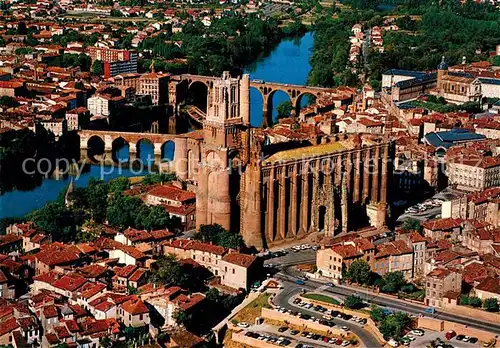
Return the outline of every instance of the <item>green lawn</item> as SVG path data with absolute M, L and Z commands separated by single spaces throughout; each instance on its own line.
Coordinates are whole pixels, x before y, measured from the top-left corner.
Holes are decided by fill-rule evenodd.
M 267 309 L 273 308 L 268 303 L 270 295 L 271 294 L 265 293 L 259 296 L 240 311 L 231 321 L 234 322 L 242 322 L 253 323 L 257 317 L 260 317 L 261 315 L 262 308 L 269 308 Z
M 336 305 L 340 305 L 340 302 L 332 297 L 320 294 L 310 293 L 309 293 L 302 295 L 304 298 L 308 298 L 309 299 L 323 302 Z

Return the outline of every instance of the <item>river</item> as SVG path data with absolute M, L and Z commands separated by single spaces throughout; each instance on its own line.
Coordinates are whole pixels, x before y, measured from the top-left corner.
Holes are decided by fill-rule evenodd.
M 246 73 L 250 74 L 252 79 L 260 79 L 268 81 L 292 84 L 306 84 L 310 68 L 309 59 L 313 42 L 313 34 L 309 32 L 300 38 L 283 40 L 276 48 L 267 55 L 262 57 L 246 69 Z M 43 180 L 41 185 L 30 191 L 13 191 L 7 192 L 0 196 L 0 219 L 7 217 L 19 217 L 41 207 L 48 202 L 56 199 L 61 191 L 69 185 L 71 179 L 67 177 L 59 180 L 48 178 Z M 90 165 L 86 172 L 74 178 L 75 186 L 84 188 L 92 177 L 107 180 L 121 176 L 131 177 L 146 173 L 117 167 Z M 257 127 L 262 121 L 262 97 L 257 90 L 251 89 L 251 124 Z M 151 158 L 153 151 L 152 145 L 147 143 L 140 143 L 141 159 Z M 274 97 L 274 106 L 289 99 L 284 93 L 278 91 Z M 123 148 L 118 151 L 117 158 L 128 158 L 128 149 Z M 275 109 L 272 114 L 276 115 Z

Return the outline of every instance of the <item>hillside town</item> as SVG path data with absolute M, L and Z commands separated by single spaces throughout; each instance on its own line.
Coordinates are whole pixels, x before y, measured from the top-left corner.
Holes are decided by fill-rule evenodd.
M 162 1 L 2 1 L 0 19 L 0 328 L 0 348 L 77 347 L 334 347 L 496 347 L 500 328 L 500 43 L 492 33 L 481 49 L 445 52 L 431 69 L 403 69 L 397 63 L 377 74 L 373 61 L 393 53 L 400 35 L 417 36 L 418 25 L 428 25 L 424 15 L 404 13 L 363 12 L 358 2 L 338 3 L 271 1 L 166 2 Z M 301 38 L 309 30 L 317 32 L 308 51 L 311 70 L 303 82 L 267 79 L 246 67 L 280 45 Z M 317 72 L 317 50 L 325 49 L 315 41 L 335 31 L 342 71 Z M 498 12 L 498 3 L 466 2 L 458 6 L 486 6 L 492 17 Z M 313 82 L 326 75 L 334 75 L 329 85 Z M 319 21 L 336 23 L 326 35 Z M 11 197 L 21 197 L 22 213 Z M 276 94 L 288 100 L 278 104 Z

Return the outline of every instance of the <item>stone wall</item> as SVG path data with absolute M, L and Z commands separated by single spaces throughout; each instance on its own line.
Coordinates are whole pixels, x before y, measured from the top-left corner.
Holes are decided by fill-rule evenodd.
M 439 332 L 444 331 L 448 331 L 452 330 L 456 332 L 457 336 L 459 334 L 471 336 L 476 337 L 482 341 L 489 341 L 494 338 L 495 338 L 495 334 L 485 331 L 473 328 L 467 327 L 466 325 L 435 319 L 422 317 L 418 319 L 418 327 L 421 328 Z

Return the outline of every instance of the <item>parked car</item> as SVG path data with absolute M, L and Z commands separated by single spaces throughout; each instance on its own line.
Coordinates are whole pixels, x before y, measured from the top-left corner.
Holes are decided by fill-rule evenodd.
M 447 332 L 446 332 L 445 336 L 447 340 L 451 340 L 452 338 L 456 336 L 456 335 L 455 331 L 451 330 Z
M 325 285 L 329 287 L 334 287 L 334 284 L 330 282 L 325 284 Z
M 298 334 L 300 332 L 297 330 L 292 330 L 291 329 L 290 334 L 294 336 Z
M 341 330 L 342 329 L 344 331 L 349 331 L 349 328 L 346 326 L 342 326 Z
M 478 338 L 474 337 L 472 337 L 469 339 L 469 343 L 470 343 L 474 344 L 478 342 Z
M 395 340 L 391 338 L 387 343 L 388 344 L 393 347 L 398 347 L 399 345 L 399 343 Z
M 423 331 L 425 330 L 419 329 L 415 329 L 411 331 L 410 330 L 410 334 L 416 336 L 423 336 L 425 332 Z
M 283 332 L 287 331 L 288 329 L 288 327 L 285 326 L 281 327 L 277 330 L 282 333 Z
M 304 280 L 298 279 L 294 282 L 297 284 L 300 285 L 305 285 L 305 284 Z
M 237 323 L 237 326 L 243 328 L 248 328 L 250 325 L 248 323 L 244 322 L 241 322 Z
M 462 341 L 465 337 L 466 336 L 459 334 L 461 335 L 457 335 L 456 338 L 456 340 Z

